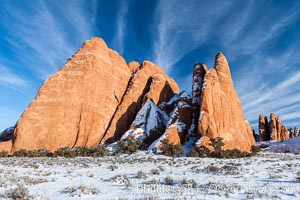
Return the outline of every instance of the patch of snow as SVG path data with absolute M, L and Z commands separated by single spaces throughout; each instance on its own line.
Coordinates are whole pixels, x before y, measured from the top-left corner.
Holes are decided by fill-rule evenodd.
M 199 118 L 199 122 L 201 122 L 204 112 L 205 111 L 201 111 L 200 114 Z
M 122 137 L 121 136 L 121 140 L 125 139 L 129 137 L 134 137 L 136 139 L 145 139 L 144 130 L 140 128 L 136 128 L 136 129 L 126 131 Z
M 270 152 L 281 153 L 300 153 L 300 137 L 296 137 L 285 141 L 279 142 L 274 142 L 276 141 L 269 142 L 270 145 L 267 149 L 266 147 L 266 151 Z

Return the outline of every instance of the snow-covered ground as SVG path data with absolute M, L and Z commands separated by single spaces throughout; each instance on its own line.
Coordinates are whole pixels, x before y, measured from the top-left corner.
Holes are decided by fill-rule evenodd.
M 300 153 L 300 137 L 296 137 L 285 141 L 279 142 L 270 142 L 269 145 L 270 145 L 266 150 L 266 151 L 280 153 Z
M 297 181 L 297 173 L 300 169 L 300 155 L 287 153 L 272 153 L 268 152 L 260 153 L 254 157 L 239 159 L 188 158 L 184 157 L 178 158 L 172 158 L 144 152 L 138 152 L 132 155 L 114 156 L 99 158 L 77 158 L 73 159 L 61 158 L 0 158 L 0 199 L 8 199 L 9 194 L 18 184 L 28 189 L 30 198 L 35 199 L 67 200 L 72 199 L 177 199 L 300 199 L 300 185 Z

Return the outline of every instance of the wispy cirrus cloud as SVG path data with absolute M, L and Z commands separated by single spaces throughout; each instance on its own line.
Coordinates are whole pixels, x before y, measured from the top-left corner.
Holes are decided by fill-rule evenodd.
M 300 120 L 300 115 L 294 109 L 300 109 L 299 91 L 300 75 L 295 71 L 300 64 L 300 60 L 295 56 L 295 52 L 299 52 L 299 40 L 295 37 L 290 39 L 294 41 L 281 46 L 281 50 L 275 46 L 284 33 L 299 21 L 299 10 L 296 5 L 286 6 L 283 11 L 282 6 L 278 6 L 269 1 L 250 1 L 246 2 L 226 1 L 226 3 L 218 1 L 211 4 L 207 2 L 200 3 L 195 1 L 189 1 L 183 6 L 178 2 L 175 1 L 171 2 L 161 1 L 158 6 L 156 15 L 160 22 L 158 26 L 158 31 L 154 46 L 155 52 L 154 56 L 157 63 L 166 69 L 169 74 L 173 66 L 188 53 L 196 49 L 199 51 L 199 59 L 201 59 L 202 46 L 208 43 L 211 47 L 217 51 L 224 51 L 229 61 L 233 75 L 235 85 L 243 105 L 244 112 L 246 117 L 252 124 L 254 128 L 257 126 L 257 118 L 260 113 L 268 114 L 273 111 L 282 117 L 287 126 L 294 124 L 295 119 Z M 191 75 L 175 78 L 184 90 L 191 91 Z M 211 60 L 215 59 L 212 54 Z
M 11 72 L 11 70 L 6 67 L 0 65 L 0 69 L 1 73 L 0 78 L 0 85 L 14 89 L 18 91 L 23 92 L 24 89 L 28 89 L 29 86 L 30 88 L 30 83 L 22 77 L 19 75 L 14 74 L 16 73 Z
M 94 36 L 97 28 L 95 25 L 96 21 L 97 1 L 91 0 L 88 4 L 83 0 L 47 1 L 43 0 L 39 1 L 29 0 L 27 1 L 21 1 L 17 4 L 9 1 L 4 1 L 0 6 L 1 13 L 0 24 L 1 22 L 0 32 L 3 33 L 0 50 L 0 82 L 2 95 L 0 99 L 1 110 L 3 110 L 2 117 L 0 124 L 0 130 L 10 126 L 16 121 L 28 104 L 34 97 L 35 93 L 42 81 L 59 69 L 70 56 L 79 48 L 83 41 Z
M 219 13 L 223 10 L 228 9 L 233 3 L 228 1 L 219 2 L 217 7 L 213 6 L 217 1 L 194 1 L 192 0 L 184 2 L 184 6 L 182 6 L 182 1 L 178 0 L 172 1 L 163 1 L 159 1 L 154 20 L 158 22 L 157 33 L 154 31 L 154 61 L 169 73 L 171 72 L 171 67 L 176 63 L 184 56 L 196 48 L 200 46 L 209 39 L 214 27 L 214 23 L 222 17 Z
M 17 9 L 12 5 L 10 4 L 5 7 L 7 14 L 6 18 L 2 18 L 1 23 L 10 34 L 4 38 L 14 52 L 17 59 L 26 65 L 26 67 L 33 71 L 37 77 L 43 80 L 58 69 L 69 56 L 78 48 L 79 44 L 75 43 L 77 37 L 78 41 L 85 40 L 93 35 L 93 26 L 89 23 L 84 4 L 84 1 L 74 1 L 52 2 L 51 5 L 49 1 L 35 1 L 33 6 L 28 6 L 28 9 Z
M 119 1 L 119 9 L 116 18 L 116 33 L 112 42 L 112 46 L 116 48 L 120 54 L 123 54 L 125 47 L 124 41 L 126 34 L 126 27 L 128 11 L 129 10 L 129 6 L 128 2 L 124 1 L 120 0 L 122 1 Z

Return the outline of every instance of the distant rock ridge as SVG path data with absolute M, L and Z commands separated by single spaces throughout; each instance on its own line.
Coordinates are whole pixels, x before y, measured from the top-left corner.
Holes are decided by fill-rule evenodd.
M 14 152 L 23 149 L 34 150 L 45 148 L 53 151 L 65 146 L 73 148 L 79 146 L 93 147 L 100 143 L 110 144 L 131 136 L 142 140 L 143 148 L 158 152 L 163 139 L 168 139 L 170 143 L 179 144 L 185 144 L 192 141 L 202 146 L 209 147 L 208 143 L 210 138 L 220 137 L 224 139 L 225 149 L 238 149 L 249 152 L 255 143 L 250 125 L 244 118 L 240 101 L 235 90 L 226 58 L 222 53 L 218 53 L 215 60 L 215 65 L 210 71 L 206 65 L 199 63 L 194 64 L 192 88 L 192 97 L 183 91 L 181 93 L 176 82 L 165 74 L 163 70 L 153 63 L 146 61 L 139 63 L 134 61 L 127 64 L 124 59 L 115 51 L 107 47 L 106 43 L 101 38 L 94 38 L 85 42 L 82 46 L 66 63 L 61 69 L 45 81 L 39 90 L 35 98 L 24 112 L 16 124 L 13 135 L 8 141 L 0 143 L 0 150 L 5 149 Z
M 298 132 L 293 130 L 295 129 L 291 129 L 293 132 L 293 134 L 291 136 L 289 130 L 282 124 L 282 120 L 279 116 L 275 117 L 277 116 L 273 113 L 271 113 L 269 122 L 268 123 L 268 118 L 262 114 L 259 117 L 258 127 L 259 131 L 260 140 L 263 141 L 267 141 L 271 140 L 280 141 L 288 140 L 292 136 L 294 136 L 294 132 L 295 132 Z

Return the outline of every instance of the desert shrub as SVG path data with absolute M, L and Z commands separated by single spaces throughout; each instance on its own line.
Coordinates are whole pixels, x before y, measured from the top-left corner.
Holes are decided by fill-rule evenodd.
M 166 176 L 164 180 L 166 185 L 173 185 L 174 183 L 174 181 L 172 177 L 168 176 L 167 177 Z
M 69 158 L 74 158 L 76 154 L 75 153 L 71 148 L 67 147 L 63 147 L 61 148 L 60 148 L 56 151 L 54 152 L 59 156 Z
M 141 178 L 146 179 L 147 176 L 146 175 L 143 171 L 138 171 L 136 177 L 139 179 L 143 179 Z
M 159 175 L 160 174 L 160 170 L 158 169 L 151 169 L 151 174 L 155 175 Z
M 55 157 L 59 156 L 69 158 L 73 158 L 77 156 L 86 157 L 102 157 L 107 155 L 107 151 L 105 147 L 100 144 L 93 148 L 88 148 L 83 146 L 79 147 L 72 148 L 66 147 L 59 148 L 57 151 L 53 152 L 50 151 L 45 148 L 37 150 L 28 150 L 22 149 L 18 151 L 14 152 L 13 156 L 20 157 Z M 0 157 L 7 157 L 8 155 L 8 151 L 7 154 L 4 152 L 0 152 Z
M 191 149 L 193 150 L 187 154 L 187 157 L 200 157 L 200 156 L 199 152 L 195 149 Z
M 161 150 L 163 155 L 175 157 L 182 153 L 184 150 L 183 146 L 181 144 L 177 144 L 169 143 L 168 139 L 164 139 L 161 141 L 161 145 L 160 150 Z
M 18 185 L 16 188 L 5 191 L 4 197 L 5 196 L 7 198 L 15 200 L 25 200 L 29 198 L 29 192 L 27 188 L 22 185 Z
M 52 152 L 45 148 L 37 150 L 36 155 L 39 157 L 55 157 L 55 156 Z
M 255 155 L 261 151 L 261 147 L 260 146 L 252 145 L 251 147 L 251 151 L 252 155 Z
M 91 149 L 90 150 L 90 156 L 95 157 L 102 157 L 107 156 L 108 152 L 104 145 L 100 144 L 95 147 Z
M 202 146 L 200 147 L 199 147 L 192 149 L 192 151 L 187 154 L 187 157 L 202 157 L 200 158 L 208 157 L 210 154 L 211 153 L 209 149 L 203 146 Z
M 270 146 L 271 145 L 267 144 L 263 143 L 262 145 L 261 143 L 259 147 L 262 149 L 264 149 Z
M 223 157 L 222 154 L 223 154 L 222 149 L 224 145 L 223 138 L 219 137 L 215 138 L 210 138 L 210 142 L 209 145 L 213 147 L 214 151 L 213 149 L 213 152 L 211 152 L 211 156 L 214 157 L 218 158 Z
M 223 143 L 223 138 L 219 137 L 215 138 L 211 138 L 210 141 L 209 145 L 213 147 L 214 149 L 210 154 L 211 157 L 216 158 L 229 158 L 227 159 L 233 158 L 237 158 L 250 157 L 251 155 L 251 154 L 247 152 L 243 152 L 238 149 L 233 149 L 223 150 L 224 142 Z
M 9 153 L 8 151 L 4 151 L 4 150 L 0 152 L 0 157 L 8 157 Z
M 77 146 L 79 147 L 74 147 L 76 148 L 72 149 L 72 152 L 73 150 L 76 157 L 80 156 L 81 157 L 85 157 L 89 156 L 90 152 L 90 149 L 84 146 Z
M 55 154 L 45 148 L 37 150 L 28 150 L 22 149 L 13 153 L 13 156 L 20 157 L 55 157 Z
M 21 149 L 13 153 L 13 156 L 20 157 L 27 157 L 28 153 L 27 154 L 27 150 L 23 149 Z
M 219 173 L 221 169 L 215 166 L 211 165 L 207 167 L 208 171 L 214 174 L 215 174 Z
M 300 182 L 300 171 L 298 171 L 296 175 L 297 175 L 296 180 L 299 184 Z
M 117 143 L 117 149 L 119 150 L 117 150 L 119 154 L 130 154 L 136 152 L 140 147 L 142 143 L 140 140 L 137 140 L 133 137 L 128 137 L 128 138 L 121 140 Z

